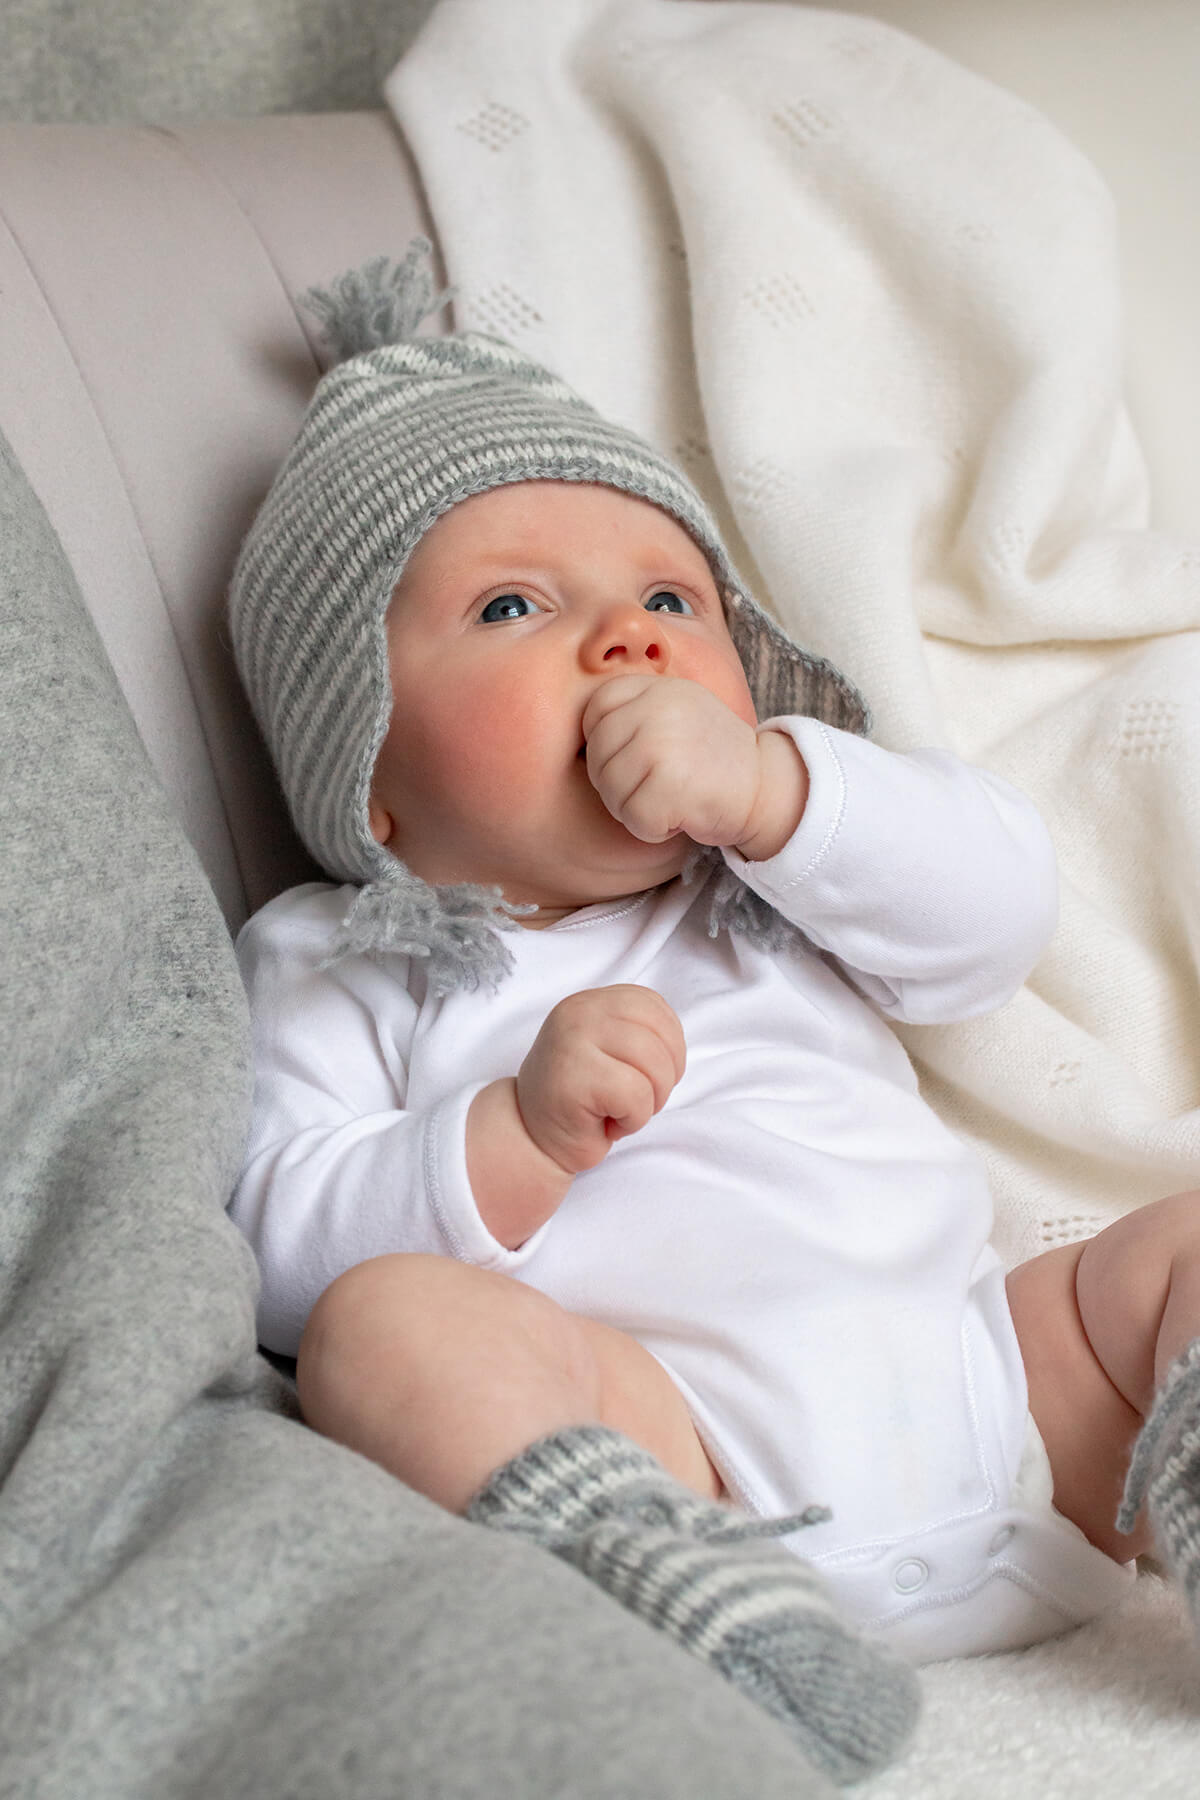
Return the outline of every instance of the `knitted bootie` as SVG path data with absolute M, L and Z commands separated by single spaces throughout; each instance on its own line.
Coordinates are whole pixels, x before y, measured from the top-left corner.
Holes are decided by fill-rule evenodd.
M 621 1434 L 600 1426 L 579 1426 L 540 1440 L 494 1474 L 471 1502 L 465 1515 L 472 1521 L 528 1537 L 567 1561 L 629 1610 L 705 1661 L 786 1726 L 808 1758 L 841 1786 L 861 1779 L 889 1762 L 911 1730 L 919 1704 L 915 1672 L 886 1651 L 871 1645 L 836 1617 L 814 1569 L 772 1540 L 828 1515 L 821 1507 L 781 1520 L 760 1521 L 704 1499 L 674 1480 L 653 1457 Z
M 1135 1445 L 1116 1523 L 1119 1530 L 1130 1533 L 1145 1500 L 1157 1551 L 1186 1598 L 1196 1632 L 1200 1635 L 1200 1339 L 1196 1339 L 1172 1364 Z

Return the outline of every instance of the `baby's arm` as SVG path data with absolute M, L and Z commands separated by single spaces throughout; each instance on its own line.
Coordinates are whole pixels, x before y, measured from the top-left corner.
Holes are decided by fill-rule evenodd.
M 685 1048 L 680 1022 L 665 1000 L 653 990 L 633 985 L 619 985 L 573 994 L 552 1009 L 516 1077 L 494 1081 L 475 1096 L 467 1118 L 466 1153 L 469 1179 L 480 1214 L 494 1238 L 512 1250 L 522 1244 L 558 1209 L 575 1175 L 600 1163 L 615 1140 L 640 1130 L 663 1105 L 684 1072 Z
M 479 1081 L 432 1107 L 409 1107 L 407 1068 L 418 1012 L 392 961 L 388 968 L 362 957 L 322 966 L 347 903 L 344 892 L 313 887 L 281 897 L 253 919 L 240 937 L 237 952 L 250 1000 L 254 1042 L 254 1101 L 245 1162 L 228 1210 L 254 1250 L 261 1278 L 258 1318 L 259 1341 L 282 1354 L 294 1355 L 311 1308 L 327 1286 L 350 1266 L 398 1249 L 465 1256 L 483 1263 L 490 1253 L 504 1257 L 474 1213 L 461 1152 L 466 1113 Z
M 737 874 L 840 963 L 854 983 L 891 1018 L 917 1023 L 944 1023 L 990 1012 L 1013 997 L 1047 947 L 1057 919 L 1057 874 L 1053 843 L 1030 799 L 1003 779 L 936 748 L 897 753 L 807 717 L 777 722 L 793 738 L 810 774 L 810 787 L 804 820 L 782 852 L 768 861 L 752 862 L 726 848 L 725 859 Z
M 576 995 L 552 1010 L 514 1078 L 468 1082 L 431 1105 L 410 1105 L 409 1065 L 418 1015 L 416 1003 L 397 976 L 398 965 L 353 957 L 326 968 L 323 963 L 346 901 L 337 890 L 312 887 L 276 901 L 253 920 L 239 940 L 239 959 L 250 996 L 255 1040 L 255 1103 L 247 1157 L 229 1212 L 255 1251 L 262 1277 L 258 1321 L 261 1342 L 282 1354 L 294 1354 L 310 1310 L 329 1283 L 355 1264 L 399 1250 L 443 1255 L 506 1271 L 516 1268 L 523 1244 L 562 1202 L 574 1173 L 600 1161 L 616 1138 L 636 1130 L 662 1105 L 684 1068 L 682 1036 L 675 1016 L 657 994 L 632 985 Z
M 707 690 L 688 680 L 653 677 L 616 677 L 596 691 L 584 715 L 589 775 L 608 808 L 636 836 L 655 843 L 682 831 L 699 843 L 718 845 L 733 871 L 842 965 L 851 980 L 889 1016 L 914 1022 L 940 1022 L 989 1012 L 1013 996 L 1050 940 L 1057 914 L 1057 877 L 1051 838 L 1031 803 L 1008 783 L 943 751 L 892 752 L 811 718 L 770 719 L 755 730 Z

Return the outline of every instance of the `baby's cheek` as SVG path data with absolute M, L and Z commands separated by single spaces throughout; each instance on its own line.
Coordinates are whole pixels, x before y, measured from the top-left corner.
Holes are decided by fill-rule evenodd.
M 735 684 L 726 700 L 731 709 L 750 727 L 754 728 L 758 725 L 757 711 L 743 676 L 740 683 Z
M 755 727 L 758 723 L 756 710 L 740 660 L 731 648 L 728 656 L 721 654 L 711 655 L 692 671 L 677 670 L 704 685 L 747 725 Z
M 551 697 L 541 692 L 530 693 L 525 683 L 493 679 L 482 689 L 465 689 L 460 695 L 456 726 L 444 734 L 446 777 L 459 788 L 468 787 L 478 798 L 502 807 L 512 808 L 546 772 L 545 736 L 552 710 Z

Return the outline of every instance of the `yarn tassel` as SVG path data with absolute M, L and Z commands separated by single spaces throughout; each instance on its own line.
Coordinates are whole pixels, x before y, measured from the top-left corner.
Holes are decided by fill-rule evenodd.
M 338 932 L 326 966 L 349 954 L 398 954 L 425 960 L 430 994 L 439 995 L 458 989 L 497 988 L 513 966 L 513 957 L 498 933 L 517 929 L 514 916 L 536 911 L 536 907 L 506 902 L 499 888 L 467 883 L 432 887 L 397 862 L 359 890 Z
M 320 321 L 320 336 L 330 349 L 335 363 L 415 335 L 422 321 L 449 303 L 453 290 L 434 291 L 431 242 L 423 236 L 413 237 L 401 262 L 393 262 L 383 254 L 339 276 L 326 288 L 310 288 L 300 298 L 300 304 Z

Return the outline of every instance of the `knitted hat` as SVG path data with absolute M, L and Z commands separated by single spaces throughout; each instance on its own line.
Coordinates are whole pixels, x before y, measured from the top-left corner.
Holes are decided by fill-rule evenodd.
M 513 922 L 498 890 L 463 886 L 431 890 L 370 834 L 368 806 L 373 769 L 392 714 L 385 618 L 391 594 L 415 546 L 437 519 L 463 499 L 501 485 L 538 479 L 601 484 L 652 502 L 680 522 L 708 558 L 760 718 L 803 712 L 858 732 L 869 726 L 865 702 L 831 664 L 798 648 L 746 593 L 703 500 L 680 471 L 625 428 L 608 422 L 553 374 L 510 345 L 485 335 L 415 336 L 418 323 L 447 299 L 434 297 L 428 241 L 416 238 L 399 266 L 381 258 L 304 297 L 338 360 L 318 384 L 300 431 L 242 547 L 229 594 L 235 658 L 299 833 L 318 863 L 340 880 L 367 884 L 348 922 L 347 948 L 391 949 L 430 957 L 430 974 L 440 989 L 495 978 L 508 960 L 493 931 Z

